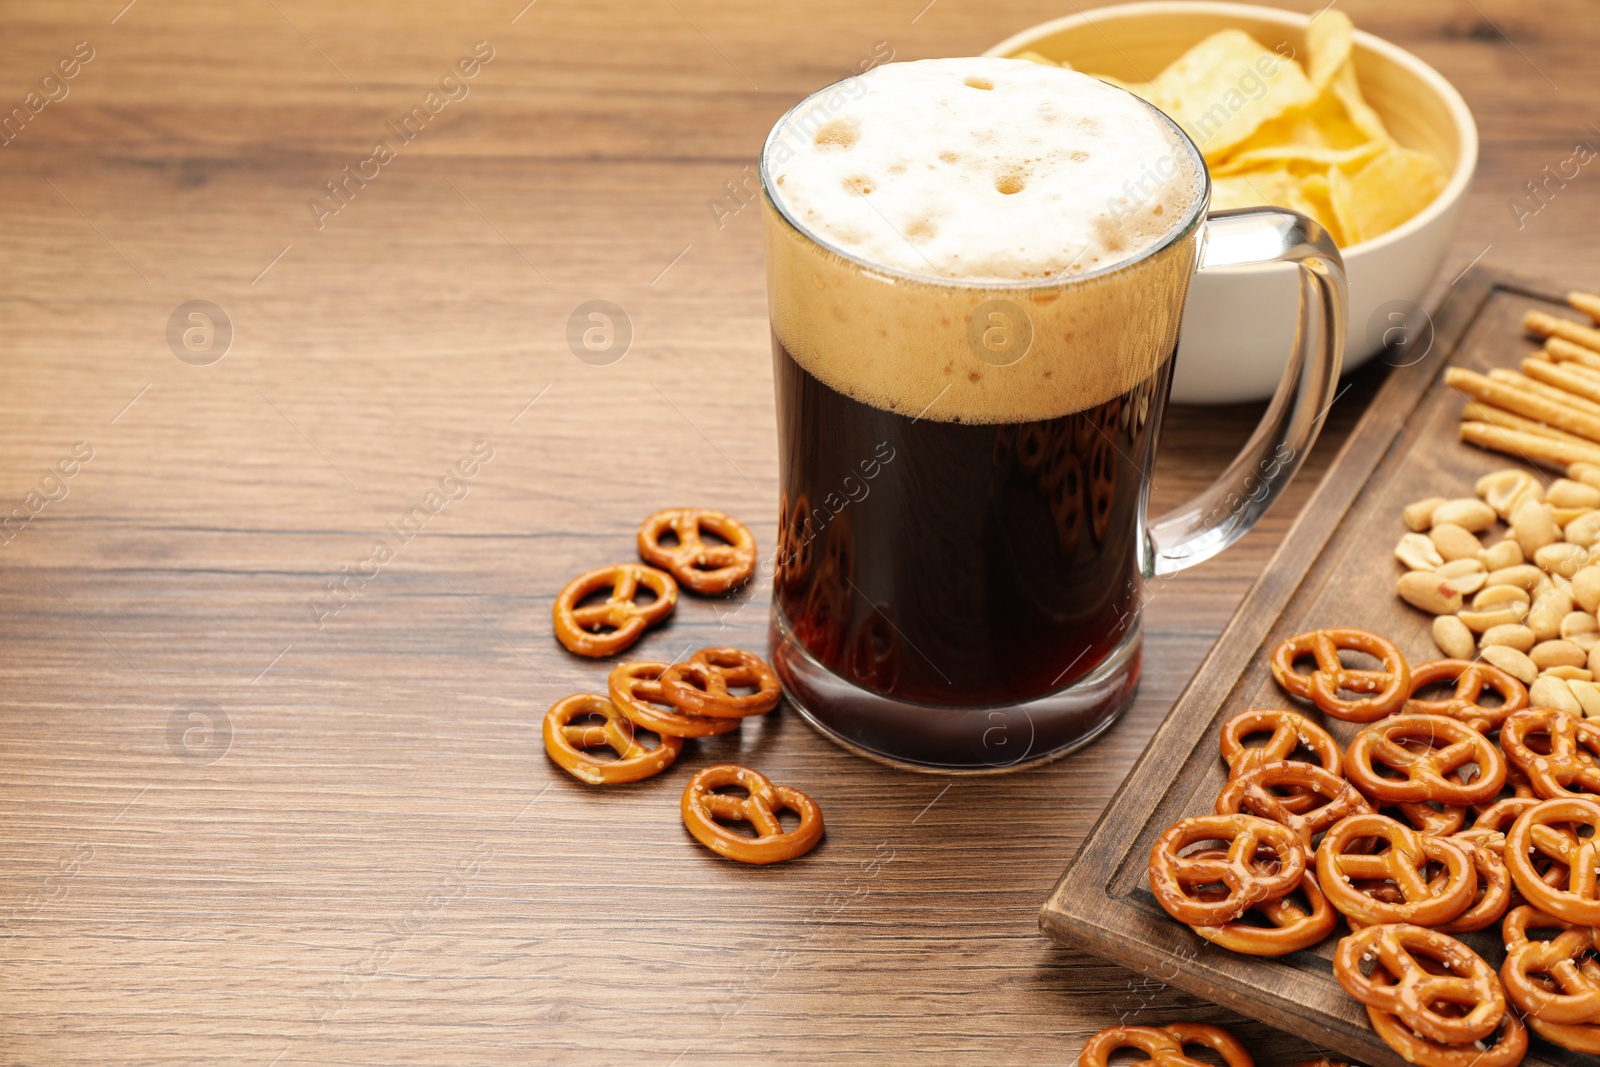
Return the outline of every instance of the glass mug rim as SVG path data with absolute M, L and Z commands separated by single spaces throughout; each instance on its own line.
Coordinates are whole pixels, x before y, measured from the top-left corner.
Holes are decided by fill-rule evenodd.
M 826 251 L 866 271 L 896 281 L 941 288 L 977 291 L 1029 291 L 1061 289 L 1107 278 L 1134 267 L 1188 238 L 1206 220 L 1213 185 L 1202 152 L 1180 125 L 1149 102 L 1119 86 L 1100 83 L 1135 100 L 1177 136 L 1175 144 L 1187 152 L 1199 178 L 1199 191 L 1187 215 L 1157 242 L 1133 256 L 1090 271 L 1044 279 L 990 280 L 955 278 L 918 273 L 880 264 L 838 247 L 793 217 L 773 191 L 773 183 L 768 164 L 774 142 L 786 129 L 791 118 L 819 98 L 858 78 L 869 78 L 876 68 L 841 79 L 813 92 L 787 110 L 773 126 L 763 144 L 758 167 L 760 186 L 767 205 L 791 228 Z

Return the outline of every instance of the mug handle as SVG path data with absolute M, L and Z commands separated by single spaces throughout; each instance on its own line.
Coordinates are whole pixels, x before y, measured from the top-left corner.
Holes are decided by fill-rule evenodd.
M 1147 528 L 1151 557 L 1145 573 L 1150 576 L 1168 575 L 1212 558 L 1248 532 L 1288 485 L 1315 441 L 1333 400 L 1342 362 L 1347 316 L 1346 280 L 1342 255 L 1323 227 L 1300 213 L 1272 208 L 1248 208 L 1213 212 L 1206 219 L 1198 270 L 1292 261 L 1299 267 L 1299 310 L 1294 349 L 1274 396 L 1258 426 L 1238 456 L 1217 480 L 1190 502 L 1150 522 Z

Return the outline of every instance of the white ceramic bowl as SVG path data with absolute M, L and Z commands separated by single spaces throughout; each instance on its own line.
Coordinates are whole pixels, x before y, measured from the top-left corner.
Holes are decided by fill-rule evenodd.
M 1362 92 L 1400 144 L 1434 154 L 1451 174 L 1447 185 L 1427 209 L 1390 232 L 1343 249 L 1349 285 L 1349 325 L 1344 365 L 1347 371 L 1367 361 L 1400 331 L 1426 328 L 1419 304 L 1443 262 L 1479 154 L 1474 118 L 1457 91 L 1433 68 L 1397 46 L 1358 30 L 1354 36 L 1354 60 Z M 1273 394 L 1290 352 L 1295 328 L 1296 270 L 1290 265 L 1208 271 L 1195 278 L 1186 307 L 1172 394 L 1176 402 L 1218 404 L 1264 399 Z M 985 54 L 1008 57 L 1028 49 L 1086 71 L 1138 82 L 1154 74 L 1206 36 L 1229 27 L 1245 30 L 1270 49 L 1285 40 L 1302 56 L 1307 15 L 1249 4 L 1155 0 L 1100 8 L 1041 24 L 998 43 Z

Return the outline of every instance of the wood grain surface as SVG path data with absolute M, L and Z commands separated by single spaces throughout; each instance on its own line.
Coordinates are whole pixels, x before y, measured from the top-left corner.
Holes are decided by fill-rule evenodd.
M 1385 1046 L 1368 1024 L 1365 1009 L 1335 982 L 1331 960 L 1344 924 L 1319 946 L 1278 959 L 1247 958 L 1209 944 L 1172 921 L 1150 892 L 1147 858 L 1158 837 L 1182 817 L 1212 813 L 1228 773 L 1218 753 L 1223 724 L 1247 708 L 1299 707 L 1348 749 L 1362 724 L 1337 721 L 1286 695 L 1271 676 L 1271 654 L 1287 637 L 1312 629 L 1353 625 L 1385 636 L 1412 665 L 1443 658 L 1431 635 L 1431 617 L 1408 606 L 1393 593 L 1392 545 L 1405 530 L 1399 511 L 1412 499 L 1469 496 L 1481 475 L 1524 463 L 1459 443 L 1461 396 L 1441 380 L 1446 365 L 1487 372 L 1539 347 L 1520 327 L 1529 308 L 1569 316 L 1560 292 L 1544 292 L 1500 273 L 1476 266 L 1457 282 L 1435 319 L 1436 341 L 1425 356 L 1392 372 L 1279 551 L 1261 575 L 1257 595 L 1246 600 L 1069 866 L 1042 912 L 1042 926 L 1054 936 L 1234 1007 L 1246 1014 L 1325 1043 L 1338 1054 L 1381 1067 L 1404 1067 L 1405 1061 Z M 1530 1067 L 1577 1067 L 1591 1058 L 1534 1039 L 1525 1063 Z M 1498 924 L 1478 933 L 1458 935 L 1497 970 L 1506 958 Z M 1547 468 L 1533 469 L 1544 483 L 1559 475 Z
M 767 127 L 794 99 L 875 59 L 970 54 L 1064 9 L 1041 0 L 855 0 L 744 4 L 681 0 L 317 4 L 304 0 L 12 0 L 0 7 L 0 114 L 34 103 L 0 150 L 0 511 L 27 515 L 0 534 L 0 1053 L 6 1063 L 671 1063 L 909 1059 L 985 1064 L 1071 1061 L 1086 1035 L 1117 1020 L 1231 1019 L 1198 1000 L 1042 938 L 1038 906 L 1258 573 L 1383 374 L 1358 374 L 1288 498 L 1236 549 L 1164 586 L 1148 605 L 1144 688 L 1122 724 L 1079 755 L 1015 777 L 954 782 L 891 772 L 840 752 L 787 713 L 688 750 L 673 772 L 633 787 L 593 791 L 552 767 L 538 744 L 539 717 L 562 694 L 599 688 L 603 669 L 565 655 L 550 638 L 550 597 L 577 570 L 631 556 L 633 526 L 652 509 L 681 502 L 726 508 L 772 545 L 776 464 L 759 221 L 747 176 Z M 1480 173 L 1436 294 L 1473 259 L 1600 288 L 1600 248 L 1590 234 L 1600 188 L 1588 169 L 1532 202 L 1524 185 L 1599 138 L 1585 105 L 1599 29 L 1586 2 L 1340 0 L 1358 24 L 1413 49 L 1461 86 L 1485 137 Z M 818 798 L 830 837 L 803 863 L 753 870 L 722 862 L 688 838 L 676 814 L 687 770 L 730 756 Z M 1170 413 L 1152 506 L 1176 506 L 1227 462 L 1260 411 L 1247 407 Z M 727 604 L 692 600 L 640 649 L 666 658 L 709 642 L 762 646 L 768 589 Z M 568 319 L 591 299 L 620 305 L 634 335 L 624 359 L 592 366 L 568 348 Z M 199 299 L 220 307 L 233 335 L 183 343 L 181 307 Z M 1303 1041 L 1241 1023 L 1265 1067 L 1295 1062 Z M 419 107 L 416 135 L 373 165 L 374 144 Z M 469 479 L 444 481 L 481 441 L 493 454 Z M 307 207 L 335 179 L 347 182 L 337 214 Z M 480 40 L 492 59 L 439 88 Z M 390 530 L 421 506 L 430 516 L 411 537 Z

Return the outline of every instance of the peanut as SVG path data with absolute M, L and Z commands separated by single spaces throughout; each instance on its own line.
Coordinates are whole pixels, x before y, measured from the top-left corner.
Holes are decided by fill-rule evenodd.
M 1525 558 L 1520 547 L 1515 540 L 1509 538 L 1483 550 L 1480 557 L 1486 568 L 1491 571 L 1503 569 L 1522 564 Z
M 1530 602 L 1530 595 L 1524 590 L 1511 584 L 1490 584 L 1475 595 L 1472 601 L 1473 610 L 1482 611 L 1520 601 L 1526 607 Z
M 1538 677 L 1538 670 L 1526 654 L 1505 646 L 1491 646 L 1482 650 L 1482 658 L 1527 685 L 1533 684 Z
M 1554 481 L 1546 491 L 1546 501 L 1555 507 L 1591 509 L 1600 508 L 1600 488 L 1580 482 L 1562 478 Z
M 1557 542 L 1540 548 L 1535 554 L 1535 561 L 1538 566 L 1554 575 L 1569 579 L 1587 563 L 1587 551 L 1582 547 L 1562 542 Z
M 1582 667 L 1587 661 L 1587 655 L 1577 645 L 1558 639 L 1543 641 L 1535 645 L 1528 654 L 1533 663 L 1542 670 L 1554 667 Z
M 1482 563 L 1474 559 L 1459 559 L 1435 568 L 1436 575 L 1447 580 L 1464 595 L 1474 594 L 1486 584 L 1487 573 Z
M 1553 639 L 1559 635 L 1561 620 L 1573 610 L 1572 596 L 1556 588 L 1536 596 L 1525 618 L 1526 625 L 1532 630 L 1537 638 L 1542 641 Z
M 1569 639 L 1577 634 L 1600 631 L 1600 621 L 1594 616 L 1584 611 L 1572 611 L 1562 619 L 1559 631 L 1562 639 Z
M 1586 514 L 1591 509 L 1576 507 L 1562 507 L 1551 505 L 1551 513 L 1558 525 L 1564 527 Z
M 1491 586 L 1509 585 L 1518 587 L 1525 591 L 1530 591 L 1545 577 L 1538 567 L 1531 564 L 1520 564 L 1492 571 L 1487 576 L 1487 584 Z
M 1541 676 L 1550 676 L 1557 677 L 1570 682 L 1575 680 L 1586 681 L 1592 680 L 1592 672 L 1584 668 L 1569 666 L 1557 666 L 1544 669 Z
M 1535 646 L 1536 639 L 1532 630 L 1525 626 L 1516 624 L 1493 626 L 1484 632 L 1478 642 L 1480 647 L 1500 646 L 1513 648 L 1525 654 Z
M 1600 488 L 1600 467 L 1592 464 L 1580 462 L 1570 465 L 1567 472 L 1569 478 L 1576 480 L 1584 484 Z
M 1572 585 L 1571 592 L 1574 600 L 1585 612 L 1594 613 L 1600 608 L 1600 566 L 1591 564 L 1582 568 L 1572 576 Z
M 1558 540 L 1560 533 L 1551 508 L 1546 504 L 1529 499 L 1518 505 L 1510 520 L 1512 536 L 1517 540 L 1525 556 L 1532 557 L 1541 548 Z
M 1432 525 L 1436 527 L 1441 524 L 1452 524 L 1460 526 L 1472 533 L 1480 533 L 1492 527 L 1497 519 L 1497 514 L 1491 506 L 1476 498 L 1460 498 L 1437 505 L 1431 516 Z
M 1443 559 L 1447 562 L 1464 558 L 1476 558 L 1483 548 L 1482 544 L 1474 534 L 1459 525 L 1444 523 L 1436 523 L 1427 535 L 1432 541 Z M 1522 545 L 1525 552 L 1528 546 Z
M 1535 679 L 1530 685 L 1529 696 L 1531 706 L 1556 708 L 1574 715 L 1582 715 L 1582 707 L 1565 680 L 1547 676 Z
M 1568 680 L 1568 687 L 1580 704 L 1584 717 L 1589 718 L 1600 718 L 1600 687 L 1593 682 L 1585 680 L 1579 681 Z
M 1482 633 L 1496 626 L 1518 624 L 1526 616 L 1528 609 L 1527 601 L 1516 601 L 1484 610 L 1464 610 L 1457 613 L 1457 617 L 1470 630 L 1476 633 Z
M 1581 632 L 1563 638 L 1577 645 L 1588 653 L 1593 651 L 1600 643 L 1600 632 Z
M 1421 533 L 1428 530 L 1432 524 L 1432 516 L 1435 509 L 1447 501 L 1442 497 L 1433 497 L 1411 503 L 1404 508 L 1402 513 L 1403 521 L 1410 531 Z
M 1466 660 L 1473 658 L 1475 648 L 1472 634 L 1461 620 L 1453 615 L 1439 615 L 1434 620 L 1432 627 L 1432 635 L 1437 646 L 1450 658 Z M 1530 631 L 1529 648 L 1532 643 Z
M 1463 603 L 1462 593 L 1448 580 L 1425 571 L 1411 571 L 1401 576 L 1397 584 L 1397 591 L 1401 598 L 1419 609 L 1435 615 L 1453 614 L 1461 610 Z
M 1600 510 L 1587 511 L 1567 524 L 1564 529 L 1565 541 L 1586 548 L 1592 547 L 1600 538 Z
M 1537 480 L 1525 470 L 1507 468 L 1484 476 L 1475 485 L 1475 491 L 1492 507 L 1502 519 L 1508 521 L 1515 510 L 1525 499 L 1543 500 L 1543 491 Z
M 1400 540 L 1395 549 L 1395 557 L 1411 571 L 1432 571 L 1443 565 L 1444 561 L 1431 540 L 1425 535 L 1418 533 L 1406 533 Z

